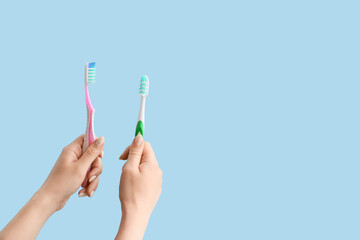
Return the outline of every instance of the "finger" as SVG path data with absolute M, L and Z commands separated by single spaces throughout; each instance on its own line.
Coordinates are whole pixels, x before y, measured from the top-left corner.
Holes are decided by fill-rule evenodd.
M 81 189 L 78 193 L 78 197 L 81 197 L 79 198 L 87 196 L 86 189 L 85 188 Z
M 88 182 L 90 183 L 102 173 L 103 166 L 102 165 L 102 161 L 100 157 L 96 157 L 98 158 L 92 163 L 92 167 L 89 173 L 88 172 L 88 177 L 89 181 Z
M 130 147 L 129 153 L 128 155 L 127 166 L 134 167 L 138 167 L 140 163 L 143 151 L 144 145 L 143 137 L 142 137 L 141 133 L 138 133 L 138 134 L 133 141 Z
M 65 148 L 70 150 L 75 153 L 77 158 L 80 158 L 82 153 L 82 149 L 84 138 L 84 134 L 82 134 L 71 143 L 65 147 Z
M 96 190 L 98 186 L 99 182 L 99 178 L 95 178 L 95 180 L 94 180 L 90 183 L 86 189 L 86 194 L 91 198 Z
M 104 155 L 104 150 L 100 155 L 99 153 L 99 157 L 102 159 Z M 97 140 L 99 138 L 95 136 L 95 140 Z
M 143 155 L 140 164 L 147 163 L 149 163 L 154 164 L 158 166 L 158 162 L 157 162 L 155 154 L 151 145 L 149 142 L 144 142 L 144 146 Z
M 95 142 L 91 144 L 85 152 L 77 162 L 80 166 L 80 167 L 84 169 L 84 171 L 88 170 L 91 164 L 94 160 L 96 160 L 99 155 L 103 150 L 104 144 L 104 137 L 99 137 Z
M 68 145 L 80 145 L 78 146 L 82 147 L 84 139 L 84 134 L 83 134 L 78 137 L 71 143 Z
M 119 160 L 126 160 L 128 158 L 129 150 L 130 152 L 130 147 L 131 145 L 127 147 L 121 155 L 120 154 Z

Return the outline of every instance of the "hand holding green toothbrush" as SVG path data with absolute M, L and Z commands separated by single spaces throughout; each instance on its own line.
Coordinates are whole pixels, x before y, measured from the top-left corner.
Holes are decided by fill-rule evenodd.
M 128 161 L 124 164 L 119 189 L 119 196 L 123 213 L 118 233 L 115 240 L 142 239 L 151 214 L 161 194 L 162 176 L 162 172 L 159 166 L 152 148 L 149 142 L 144 142 L 143 138 L 144 134 L 145 106 L 145 99 L 148 93 L 149 85 L 149 78 L 145 75 L 141 77 L 139 93 L 141 97 L 141 102 L 137 126 L 136 127 L 135 138 L 130 146 L 125 149 L 119 159 Z

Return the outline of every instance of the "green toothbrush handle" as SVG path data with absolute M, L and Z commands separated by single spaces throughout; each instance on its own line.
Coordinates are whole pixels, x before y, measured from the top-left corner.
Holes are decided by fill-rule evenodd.
M 143 137 L 144 137 L 144 132 L 145 130 L 143 122 L 141 121 L 142 120 L 138 121 L 136 128 L 135 136 L 137 136 L 139 132 L 140 132 Z

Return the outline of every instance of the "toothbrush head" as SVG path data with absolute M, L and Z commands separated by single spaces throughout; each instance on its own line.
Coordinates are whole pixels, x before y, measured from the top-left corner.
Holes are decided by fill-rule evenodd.
M 144 74 L 141 78 L 140 82 L 139 93 L 142 96 L 146 96 L 148 95 L 149 87 L 149 78 L 145 75 Z
M 91 62 L 89 63 L 88 64 L 88 77 L 87 82 L 90 83 L 95 83 L 95 62 Z

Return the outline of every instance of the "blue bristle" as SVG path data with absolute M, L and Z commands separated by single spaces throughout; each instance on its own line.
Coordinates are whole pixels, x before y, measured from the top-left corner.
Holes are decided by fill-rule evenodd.
M 95 62 L 92 62 L 88 63 L 88 82 L 91 83 L 95 83 Z
M 95 68 L 95 62 L 90 62 L 88 66 L 88 68 Z

